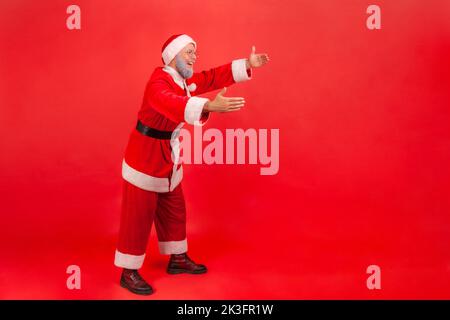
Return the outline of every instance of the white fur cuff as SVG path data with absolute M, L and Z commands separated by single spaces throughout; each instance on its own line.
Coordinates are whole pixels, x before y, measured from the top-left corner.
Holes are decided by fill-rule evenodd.
M 246 64 L 246 60 L 248 59 L 240 59 L 232 61 L 231 67 L 232 69 L 233 78 L 235 82 L 241 82 L 246 81 L 251 79 L 251 76 L 248 76 L 247 71 Z
M 198 124 L 200 122 L 202 114 L 203 108 L 203 107 L 208 100 L 207 98 L 195 97 L 191 97 L 188 101 L 185 108 L 185 114 L 184 112 L 185 120 L 186 122 L 192 125 Z

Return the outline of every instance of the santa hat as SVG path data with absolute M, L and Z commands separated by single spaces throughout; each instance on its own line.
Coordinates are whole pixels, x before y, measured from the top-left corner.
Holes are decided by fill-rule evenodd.
M 162 48 L 162 58 L 164 65 L 168 65 L 172 60 L 184 47 L 190 43 L 192 43 L 196 48 L 196 42 L 189 36 L 185 34 L 181 34 L 177 35 L 174 35 L 169 38 L 164 44 Z

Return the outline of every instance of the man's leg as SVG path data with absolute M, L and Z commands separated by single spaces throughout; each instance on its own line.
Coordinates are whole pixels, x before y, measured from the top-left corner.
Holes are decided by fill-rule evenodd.
M 152 293 L 152 289 L 139 274 L 137 270 L 141 268 L 144 261 L 147 245 L 157 203 L 157 193 L 143 190 L 135 186 L 124 180 L 123 188 L 122 209 L 118 244 L 115 256 L 115 265 L 124 268 L 121 279 L 121 285 L 134 293 L 141 294 L 148 294 Z
M 180 184 L 171 192 L 158 194 L 158 198 L 155 219 L 155 225 L 159 242 L 159 248 L 161 254 L 171 255 L 168 267 L 167 272 L 172 274 L 179 273 L 191 273 L 195 274 L 204 273 L 208 270 L 204 265 L 196 264 L 187 255 L 186 222 L 186 211 L 184 195 Z

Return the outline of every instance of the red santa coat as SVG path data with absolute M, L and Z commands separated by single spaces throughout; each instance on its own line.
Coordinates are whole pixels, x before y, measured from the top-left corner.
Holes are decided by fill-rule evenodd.
M 162 131 L 169 131 L 173 132 L 170 140 L 158 139 L 144 135 L 134 129 L 130 136 L 122 166 L 122 175 L 125 180 L 144 190 L 158 192 L 171 192 L 181 182 L 183 175 L 182 165 L 178 163 L 179 157 L 179 132 L 185 122 L 194 125 L 202 125 L 207 121 L 209 114 L 203 112 L 203 107 L 208 99 L 195 96 L 236 83 L 251 79 L 251 69 L 246 70 L 246 59 L 239 59 L 219 67 L 193 74 L 186 82 L 177 71 L 169 66 L 156 68 L 147 84 L 141 108 L 138 114 L 138 119 L 146 126 Z

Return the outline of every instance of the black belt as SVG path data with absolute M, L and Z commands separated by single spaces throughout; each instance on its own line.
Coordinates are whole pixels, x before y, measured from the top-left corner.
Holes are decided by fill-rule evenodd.
M 137 131 L 138 131 L 142 134 L 153 138 L 165 140 L 170 140 L 172 135 L 172 131 L 162 131 L 152 128 L 145 126 L 139 119 L 136 126 Z

